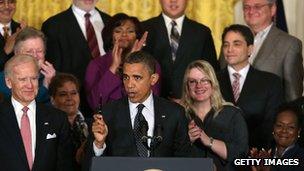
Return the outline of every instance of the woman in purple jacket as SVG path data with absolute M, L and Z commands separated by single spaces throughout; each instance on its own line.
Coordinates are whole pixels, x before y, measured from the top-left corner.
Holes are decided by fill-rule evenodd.
M 109 24 L 104 27 L 102 35 L 104 42 L 104 46 L 108 53 L 98 58 L 92 60 L 89 64 L 87 68 L 85 79 L 85 87 L 87 95 L 87 99 L 90 106 L 95 111 L 99 106 L 104 104 L 110 101 L 118 99 L 125 95 L 125 91 L 124 90 L 121 78 L 121 66 L 126 55 L 132 52 L 140 50 L 144 44 L 147 36 L 147 32 L 143 33 L 139 21 L 136 17 L 132 17 L 122 13 L 114 15 Z M 153 88 L 153 93 L 159 96 L 160 92 L 160 83 L 158 82 Z M 156 71 L 160 76 L 160 67 L 157 63 Z

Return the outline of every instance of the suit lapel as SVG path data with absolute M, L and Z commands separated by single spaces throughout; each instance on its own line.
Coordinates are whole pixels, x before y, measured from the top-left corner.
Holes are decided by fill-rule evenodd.
M 68 29 L 68 31 L 66 31 L 66 34 L 68 34 L 70 39 L 68 40 L 74 40 L 75 43 L 78 44 L 77 47 L 85 49 L 84 50 L 84 52 L 88 52 L 86 54 L 86 56 L 91 58 L 91 54 L 89 49 L 88 44 L 82 31 L 73 12 L 71 7 L 67 10 L 67 14 L 66 27 L 64 27 Z M 75 37 L 75 35 L 79 36 L 81 37 Z
M 176 65 L 184 60 L 181 59 L 186 57 L 184 56 L 182 55 L 185 54 L 186 49 L 189 48 L 188 43 L 191 42 L 192 36 L 188 36 L 191 35 L 192 35 L 190 26 L 189 21 L 190 20 L 186 17 L 185 16 L 183 23 L 182 30 L 179 42 L 179 45 L 177 51 L 177 56 L 176 60 L 174 64 Z
M 119 114 L 123 113 L 123 115 L 121 116 L 117 116 L 116 114 L 116 118 L 121 120 L 121 122 L 125 122 L 126 123 L 121 123 L 121 125 L 128 125 L 128 129 L 127 127 L 129 133 L 131 133 L 129 134 L 134 136 L 128 136 L 129 138 L 129 140 L 127 141 L 132 142 L 130 143 L 135 145 L 133 146 L 135 149 L 136 151 L 136 145 L 134 133 L 132 126 L 132 121 L 131 121 L 129 105 L 128 98 L 126 97 L 123 99 L 122 112 L 116 112 Z M 137 154 L 137 151 L 136 152 Z
M 264 60 L 267 60 L 268 57 L 271 56 L 272 53 L 275 48 L 274 49 L 275 43 L 273 42 L 277 42 L 278 36 L 277 28 L 273 25 L 270 30 L 267 36 L 257 54 L 256 58 L 254 59 L 253 66 L 257 65 L 257 63 L 263 63 Z
M 243 99 L 244 102 L 246 98 L 246 97 L 250 97 L 253 96 L 249 94 L 251 94 L 251 87 L 256 84 L 256 83 L 253 78 L 254 78 L 254 68 L 253 68 L 250 66 L 249 70 L 246 77 L 240 94 L 237 104 L 241 103 Z
M 159 39 L 155 40 L 159 43 L 159 46 L 166 48 L 161 48 L 165 50 L 165 56 L 161 57 L 166 59 L 159 59 L 163 61 L 171 66 L 173 65 L 171 50 L 170 42 L 169 37 L 167 30 L 166 24 L 162 15 L 159 15 L 157 18 L 157 28 L 155 28 L 156 31 Z
M 4 112 L 3 112 L 0 117 L 4 118 L 2 119 L 0 119 L 0 122 L 3 121 L 1 125 L 2 125 L 2 129 L 4 129 L 7 133 L 11 139 L 7 141 L 13 143 L 11 144 L 15 146 L 14 151 L 16 151 L 19 155 L 20 157 L 23 161 L 26 167 L 27 166 L 28 168 L 28 165 L 25 151 L 22 138 L 21 136 L 20 129 L 18 125 L 16 115 L 14 111 L 14 109 L 11 103 L 12 102 L 7 102 L 5 106 L 8 106 L 4 108 L 3 109 Z
M 221 84 L 223 92 L 223 96 L 227 98 L 224 100 L 231 102 L 235 104 L 236 103 L 234 99 L 231 83 L 229 73 L 227 67 L 226 67 L 223 72 L 222 75 L 223 76 L 222 79 L 222 84 Z
M 44 141 L 46 137 L 45 138 L 46 132 L 46 127 L 48 126 L 46 120 L 47 113 L 44 113 L 47 111 L 42 110 L 40 105 L 37 102 L 36 104 L 36 143 L 35 154 L 34 167 L 36 162 L 37 164 L 37 158 L 39 162 L 39 159 L 41 159 L 43 155 L 44 157 L 44 148 L 41 147 L 42 142 Z
M 163 121 L 162 120 L 164 116 L 165 118 L 165 114 L 162 112 L 161 103 L 160 105 L 159 101 L 158 97 L 157 97 L 153 95 L 154 105 L 154 121 L 155 119 L 153 134 L 154 136 L 157 135 L 157 129 L 163 125 Z

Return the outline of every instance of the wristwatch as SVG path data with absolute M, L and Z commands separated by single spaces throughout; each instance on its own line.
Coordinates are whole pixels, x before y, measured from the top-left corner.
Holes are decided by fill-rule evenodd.
M 211 150 L 213 144 L 214 138 L 213 137 L 209 137 L 210 141 L 208 146 Z

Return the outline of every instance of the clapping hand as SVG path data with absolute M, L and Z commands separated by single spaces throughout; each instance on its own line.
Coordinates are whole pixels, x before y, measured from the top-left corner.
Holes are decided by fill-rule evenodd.
M 140 40 L 137 39 L 134 43 L 134 44 L 131 51 L 132 52 L 140 51 L 141 50 L 143 46 L 145 46 L 146 41 L 148 33 L 146 30 Z
M 40 71 L 44 76 L 43 84 L 47 89 L 49 85 L 51 81 L 51 80 L 55 75 L 56 74 L 56 70 L 54 68 L 52 64 L 46 61 L 42 62 L 40 64 L 41 69 Z
M 194 119 L 193 121 L 192 119 L 188 125 L 188 131 L 189 129 L 188 133 L 191 143 L 193 143 L 196 139 L 200 138 L 202 130 L 195 124 Z

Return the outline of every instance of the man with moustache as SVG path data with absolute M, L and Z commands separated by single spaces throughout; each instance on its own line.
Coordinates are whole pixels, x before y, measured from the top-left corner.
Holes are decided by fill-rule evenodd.
M 158 80 L 158 75 L 155 71 L 155 60 L 148 54 L 140 51 L 131 53 L 125 60 L 123 66 L 123 83 L 128 96 L 110 103 L 104 106 L 101 111 L 101 115 L 94 115 L 94 122 L 92 128 L 94 138 L 88 143 L 90 151 L 88 152 L 89 158 L 93 156 L 118 156 L 163 157 L 184 156 L 188 155 L 190 145 L 187 130 L 187 122 L 183 107 L 162 98 L 153 95 L 151 88 Z M 139 124 L 146 121 L 147 130 L 146 135 L 151 136 L 161 136 L 162 140 L 155 148 L 153 151 L 149 151 L 140 141 L 138 135 Z M 148 146 L 152 147 L 152 142 L 148 140 Z
M 83 83 L 85 74 L 86 68 L 91 59 L 105 54 L 103 47 L 103 41 L 101 35 L 104 26 L 108 21 L 110 17 L 95 7 L 98 0 L 73 0 L 73 3 L 69 9 L 47 19 L 42 26 L 42 30 L 48 38 L 46 52 L 46 59 L 52 63 L 57 71 L 73 74 L 75 76 L 79 79 L 81 84 Z M 80 96 L 82 100 L 81 108 L 84 113 L 91 113 L 87 104 L 84 89 L 80 89 Z
M 189 18 L 184 15 L 188 0 L 159 0 L 162 8 L 162 13 L 158 16 L 143 22 L 143 26 L 148 33 L 145 50 L 152 54 L 157 60 L 160 63 L 162 72 L 162 81 L 161 96 L 179 102 L 181 97 L 182 89 L 182 82 L 185 70 L 188 64 L 195 60 L 202 59 L 207 60 L 216 70 L 220 69 L 216 57 L 216 53 L 213 40 L 210 29 L 206 26 L 189 19 Z

